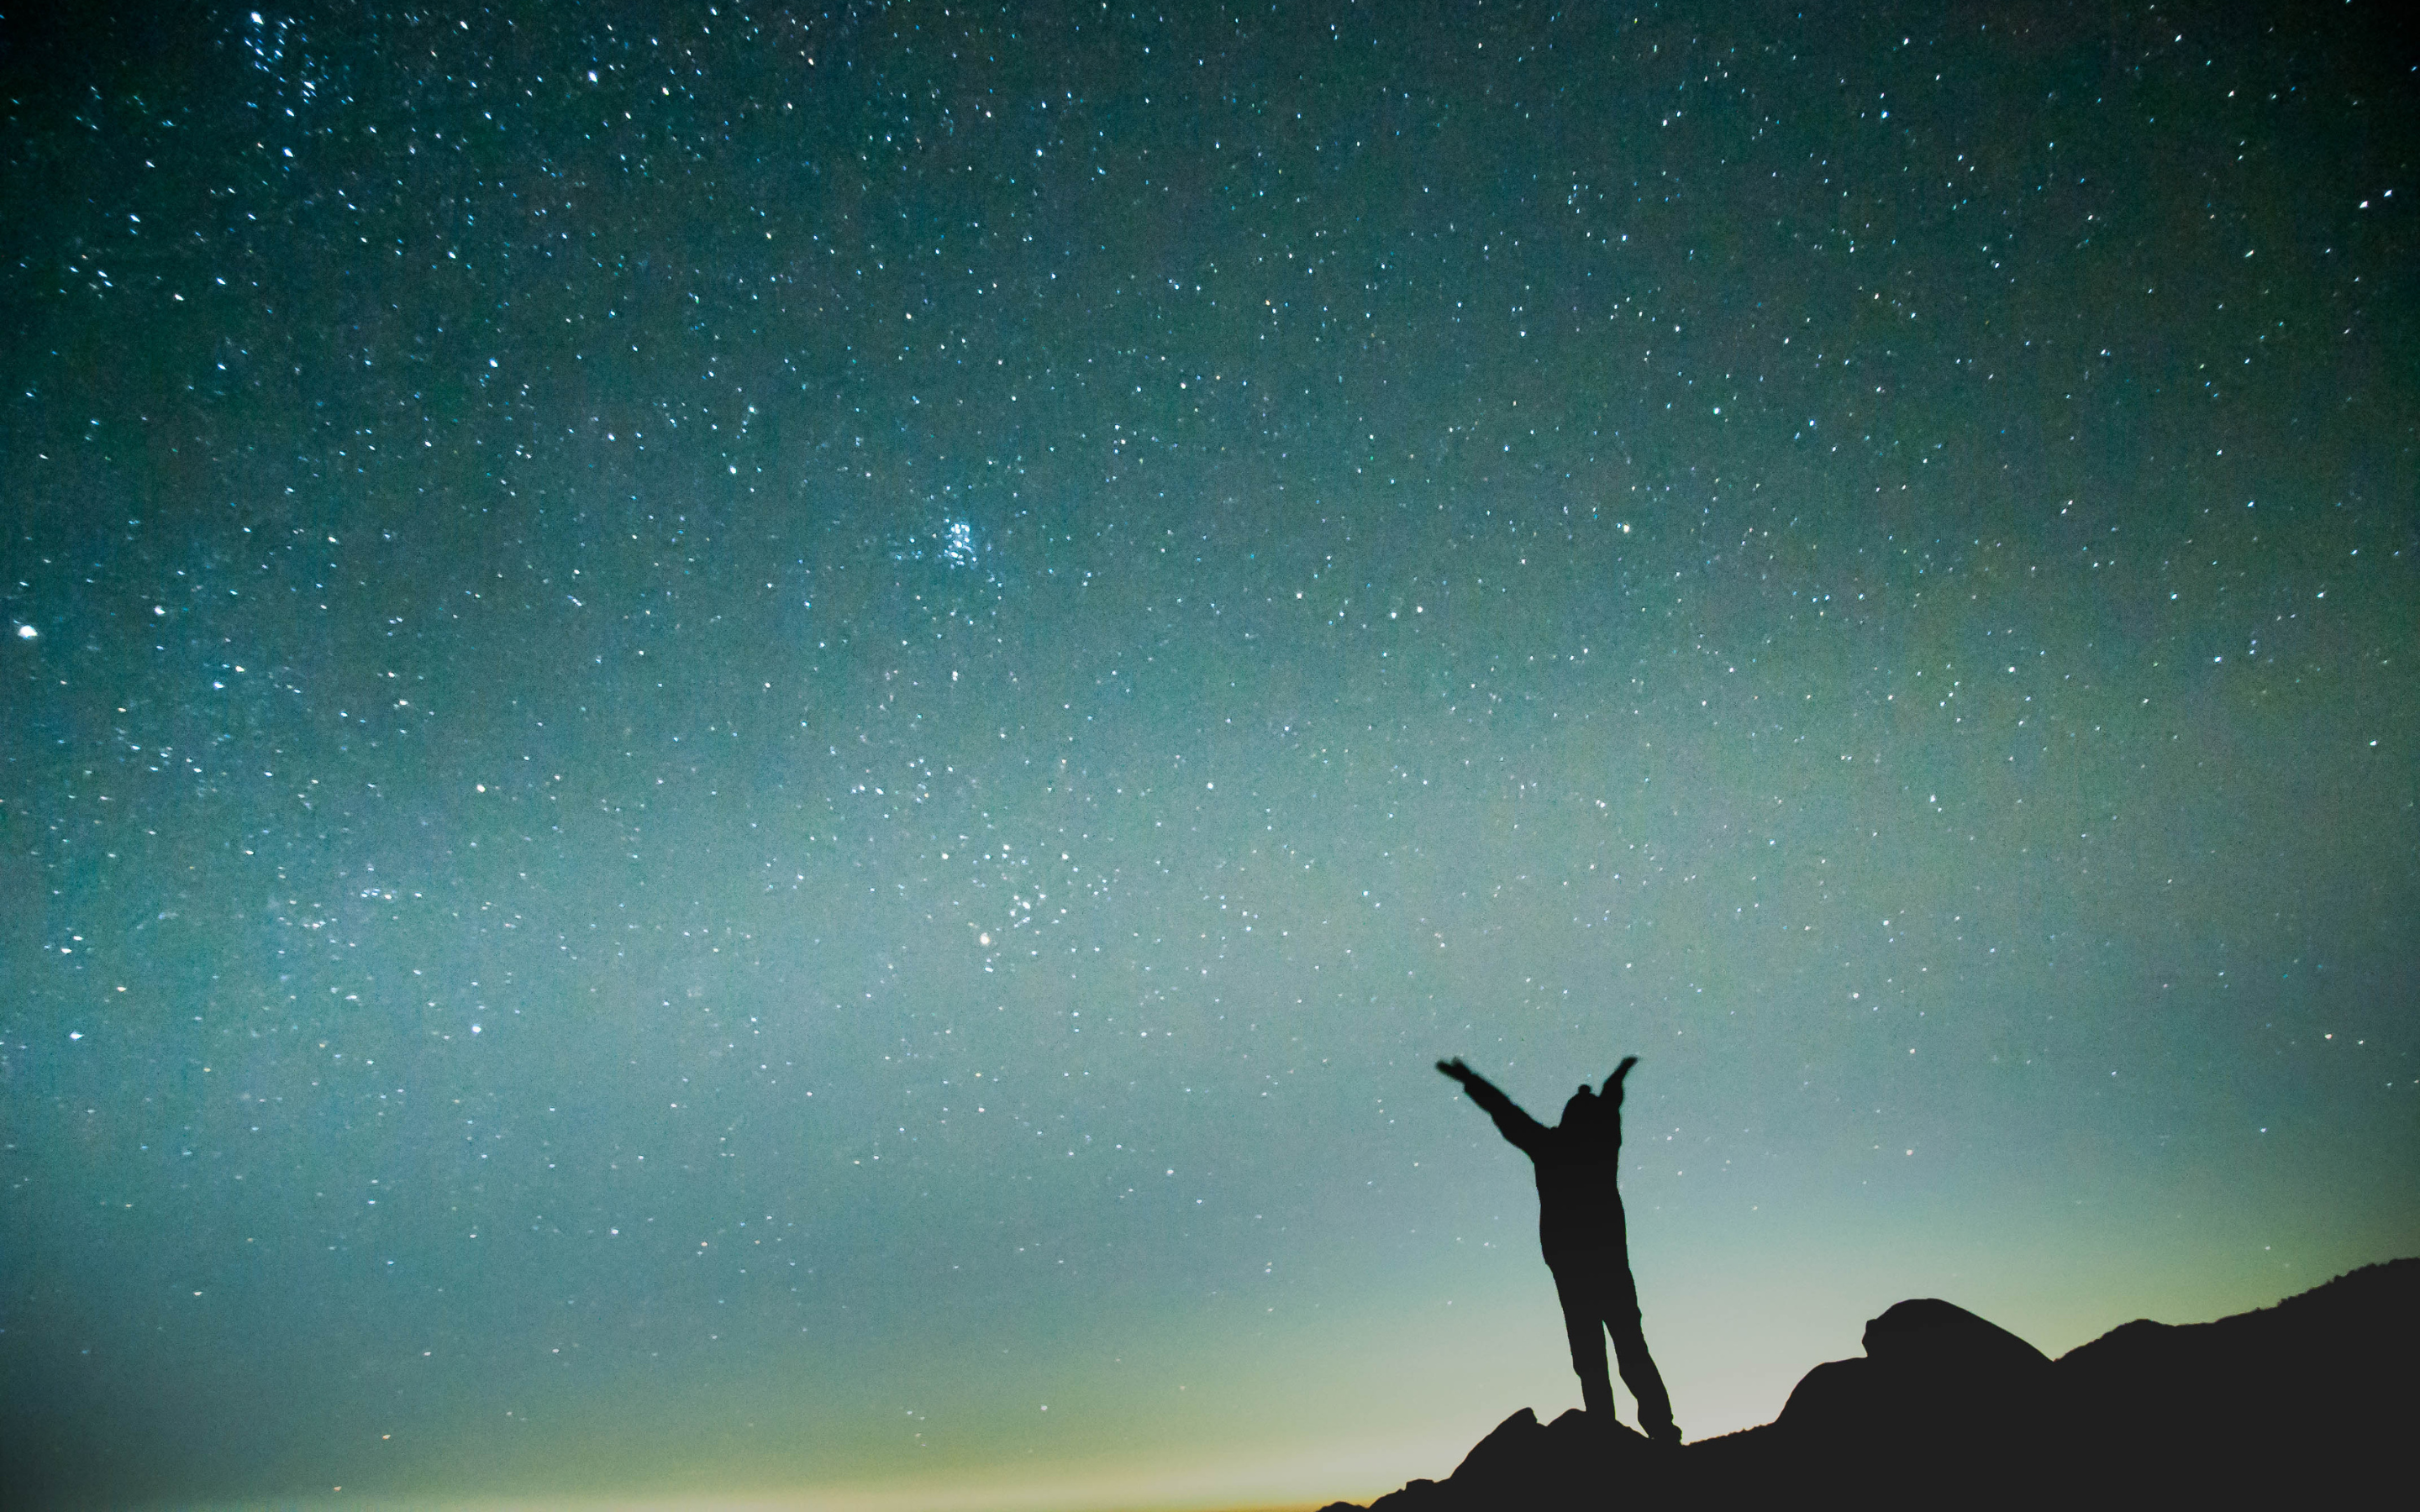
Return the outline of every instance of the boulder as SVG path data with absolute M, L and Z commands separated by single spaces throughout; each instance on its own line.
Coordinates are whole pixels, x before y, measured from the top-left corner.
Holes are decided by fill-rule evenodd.
M 1593 1423 L 1582 1409 L 1570 1409 L 1550 1424 L 1540 1424 L 1531 1409 L 1524 1407 L 1502 1422 L 1473 1447 L 1447 1481 L 1416 1480 L 1373 1503 L 1373 1512 L 1497 1512 L 1509 1508 L 1550 1509 L 1601 1503 L 1615 1488 L 1633 1492 L 1660 1486 L 1666 1467 L 1676 1459 L 1676 1452 L 1661 1449 L 1621 1423 Z
M 1864 1358 L 1819 1364 L 1792 1391 L 1777 1425 L 1800 1434 L 1845 1435 L 1876 1443 L 1919 1437 L 1927 1442 L 2027 1430 L 2044 1412 L 2052 1367 L 2050 1360 L 2022 1337 L 1940 1299 L 1916 1299 L 1897 1304 L 1866 1324 Z

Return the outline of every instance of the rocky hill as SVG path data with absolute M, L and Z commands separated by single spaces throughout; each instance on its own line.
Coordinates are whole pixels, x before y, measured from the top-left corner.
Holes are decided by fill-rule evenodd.
M 2271 1307 L 2195 1325 L 2131 1321 L 2054 1361 L 2012 1334 L 1943 1300 L 1900 1302 L 1867 1325 L 1863 1357 L 1820 1364 L 1799 1382 L 1775 1423 L 1674 1449 L 1660 1449 L 1621 1425 L 1594 1425 L 1577 1409 L 1544 1425 L 1525 1407 L 1486 1436 L 1446 1481 L 1418 1480 L 1373 1504 L 1372 1512 L 1496 1512 L 1606 1505 L 1737 1506 L 1847 1499 L 1859 1506 L 1933 1506 L 2351 1504 L 2400 1480 L 2419 1394 L 2411 1367 L 2420 1342 L 2420 1257 L 2366 1267 Z

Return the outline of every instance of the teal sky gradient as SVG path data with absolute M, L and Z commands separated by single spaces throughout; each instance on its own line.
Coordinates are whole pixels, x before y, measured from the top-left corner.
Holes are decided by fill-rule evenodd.
M 1440 1474 L 1507 1413 L 1576 1405 L 1524 1161 L 1431 1065 L 1459 1054 L 1540 1116 L 1632 1053 L 1622 1183 L 1648 1335 L 1693 1439 L 1770 1420 L 1797 1379 L 1902 1297 L 1944 1296 L 2057 1353 L 2134 1317 L 2215 1318 L 2420 1248 L 2415 783 L 2420 716 L 2412 85 L 2371 7 L 2289 9 L 2276 24 L 1899 9 L 1818 24 L 1785 8 L 973 8 L 908 4 L 801 14 L 721 6 L 520 15 L 212 10 L 12 42 L 5 203 L 6 718 L 0 730 L 0 1430 L 10 1477 L 47 1504 L 739 1504 L 911 1506 L 1314 1504 Z

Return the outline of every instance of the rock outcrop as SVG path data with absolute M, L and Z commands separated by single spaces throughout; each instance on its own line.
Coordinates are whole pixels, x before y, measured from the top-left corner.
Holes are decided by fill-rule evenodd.
M 1549 1425 L 1541 1425 L 1530 1409 L 1523 1408 L 1481 1440 L 1446 1481 L 1416 1480 L 1373 1504 L 1373 1512 L 1476 1512 L 1496 1508 L 1597 1504 L 1617 1492 L 1633 1493 L 1647 1482 L 1661 1486 L 1664 1467 L 1678 1462 L 1681 1450 L 1659 1447 L 1626 1426 L 1593 1424 L 1582 1410 L 1571 1409 Z
M 1820 1364 L 1802 1380 L 1775 1423 L 1671 1450 L 1623 1427 L 1593 1425 L 1576 1409 L 1544 1426 L 1525 1407 L 1486 1436 L 1446 1481 L 1418 1480 L 1373 1504 L 1374 1512 L 1524 1512 L 1608 1505 L 1719 1507 L 1845 1501 L 1863 1507 L 2354 1504 L 2376 1488 L 2401 1483 L 2405 1440 L 2420 1398 L 2410 1365 L 2420 1344 L 2420 1257 L 2366 1267 L 2274 1306 L 2198 1325 L 2132 1321 L 2053 1362 L 2021 1337 L 1936 1298 L 1898 1303 L 1867 1325 L 1863 1357 Z

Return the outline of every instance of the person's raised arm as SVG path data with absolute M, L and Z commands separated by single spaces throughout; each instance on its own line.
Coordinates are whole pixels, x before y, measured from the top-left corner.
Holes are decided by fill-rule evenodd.
M 1623 1058 L 1614 1072 L 1606 1082 L 1600 1095 L 1610 1099 L 1618 1108 L 1622 1099 L 1624 1083 L 1628 1074 L 1638 1059 L 1635 1055 Z
M 1460 1057 L 1437 1062 L 1438 1071 L 1460 1083 L 1474 1102 L 1488 1113 L 1504 1137 L 1526 1152 L 1534 1152 L 1546 1130 L 1491 1083 L 1471 1069 Z
M 1604 1083 L 1595 1101 L 1595 1115 L 1587 1124 L 1589 1141 L 1595 1146 L 1600 1159 L 1610 1161 L 1617 1160 L 1621 1139 L 1621 1107 L 1626 1078 L 1637 1060 L 1636 1056 L 1624 1057 L 1612 1074 Z

